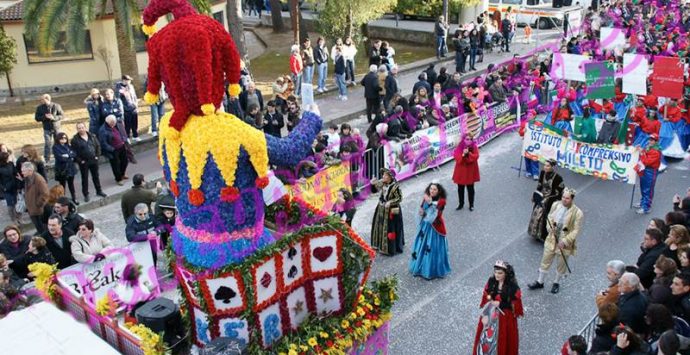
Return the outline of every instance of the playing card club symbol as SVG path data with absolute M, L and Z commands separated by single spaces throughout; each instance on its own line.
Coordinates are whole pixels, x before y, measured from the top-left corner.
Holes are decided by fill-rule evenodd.
M 291 247 L 288 252 L 288 257 L 291 261 L 297 254 L 297 250 L 293 247 Z
M 226 304 L 230 303 L 232 298 L 236 297 L 236 292 L 234 291 L 230 288 L 225 286 L 220 286 L 222 287 L 219 287 L 214 296 L 215 300 L 221 301 Z
M 268 288 L 270 285 L 272 281 L 272 277 L 271 276 L 269 273 L 265 272 L 261 278 L 260 281 L 261 284 L 264 288 Z
M 298 271 L 297 267 L 293 265 L 290 269 L 288 273 L 288 277 L 290 278 L 294 278 L 298 273 Z
M 325 247 L 319 247 L 315 248 L 313 252 L 313 256 L 318 260 L 322 262 L 323 262 L 329 258 L 333 251 L 333 249 L 330 245 Z

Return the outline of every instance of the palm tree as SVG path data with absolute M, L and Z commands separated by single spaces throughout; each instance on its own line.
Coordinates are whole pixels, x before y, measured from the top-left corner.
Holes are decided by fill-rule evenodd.
M 61 36 L 61 32 L 65 32 L 66 44 L 67 51 L 73 53 L 83 50 L 87 27 L 89 23 L 103 17 L 106 13 L 106 9 L 111 8 L 115 23 L 118 51 L 121 73 L 131 75 L 136 78 L 139 72 L 136 57 L 133 36 L 135 26 L 140 26 L 142 0 L 24 0 L 23 4 L 24 8 L 25 31 L 27 36 L 34 40 L 40 53 L 45 54 L 50 52 Z M 190 0 L 192 4 L 203 13 L 209 13 L 210 7 L 207 0 Z

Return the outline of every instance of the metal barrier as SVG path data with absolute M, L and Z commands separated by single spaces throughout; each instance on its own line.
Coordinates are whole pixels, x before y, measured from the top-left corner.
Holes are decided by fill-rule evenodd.
M 583 336 L 587 343 L 589 348 L 595 336 L 595 332 L 597 324 L 599 323 L 599 319 L 598 314 L 595 314 L 590 320 L 584 327 L 584 328 L 579 331 L 578 334 L 579 335 Z

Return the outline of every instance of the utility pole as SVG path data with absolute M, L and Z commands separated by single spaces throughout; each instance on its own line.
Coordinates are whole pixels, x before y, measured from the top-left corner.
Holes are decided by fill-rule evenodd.
M 299 45 L 300 43 L 300 32 L 299 30 L 300 26 L 299 19 L 300 15 L 299 12 L 300 10 L 299 5 L 299 1 L 297 0 L 290 0 L 291 9 L 292 15 L 293 13 L 292 20 L 292 24 L 294 40 L 294 43 Z
M 449 17 L 448 0 L 443 0 L 443 15 L 445 20 L 449 23 L 451 22 Z

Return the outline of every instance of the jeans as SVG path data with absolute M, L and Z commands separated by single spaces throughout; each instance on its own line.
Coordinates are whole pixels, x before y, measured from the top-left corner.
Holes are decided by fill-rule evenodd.
M 469 61 L 470 65 L 470 69 L 475 69 L 476 60 L 477 52 L 477 48 L 471 48 L 470 51 L 470 59 Z
M 128 138 L 129 136 L 136 138 L 138 137 L 138 113 L 135 111 L 127 112 L 126 110 L 124 113 L 125 132 Z
M 163 103 L 159 103 L 150 106 L 151 110 L 151 131 L 153 132 L 157 132 L 158 130 L 158 123 L 162 118 L 165 114 L 165 110 L 164 105 Z
M 536 176 L 538 177 L 540 173 L 539 166 L 539 162 L 533 160 L 526 157 L 524 157 L 525 165 L 526 175 Z
M 436 52 L 437 57 L 445 56 L 446 41 L 446 37 L 444 36 L 437 36 L 436 51 Z
M 509 47 L 510 41 L 510 33 L 504 33 L 504 39 L 503 46 L 504 51 L 508 52 L 510 51 Z
M 297 74 L 293 74 L 293 81 L 295 90 L 294 93 L 295 95 L 300 96 L 301 94 L 302 74 L 302 72 L 301 72 Z
M 82 193 L 85 197 L 89 195 L 88 185 L 89 171 L 91 174 L 92 180 L 97 193 L 101 193 L 102 191 L 99 174 L 99 168 L 98 161 L 93 161 L 95 162 L 89 163 L 79 164 L 80 174 L 81 172 L 81 177 Z
M 326 78 L 327 74 L 328 64 L 327 62 L 319 64 L 318 64 L 317 68 L 319 77 L 318 82 L 317 89 L 320 89 L 325 90 L 325 86 Z
M 354 68 L 354 60 L 346 60 L 346 64 L 345 79 L 347 81 L 353 82 L 355 81 Z
M 45 130 L 43 131 L 44 139 L 44 158 L 46 162 L 50 160 L 52 149 L 53 144 L 54 142 L 56 131 L 50 130 Z
M 654 190 L 658 169 L 646 168 L 643 174 L 640 178 L 640 190 L 641 194 L 640 205 L 645 212 L 649 212 L 651 208 L 652 202 L 654 195 Z
M 455 60 L 456 66 L 456 72 L 465 73 L 465 68 L 467 59 L 467 55 L 463 53 L 460 52 L 456 52 L 456 56 Z
M 337 87 L 338 87 L 340 96 L 347 96 L 347 89 L 345 81 L 345 75 L 344 73 L 342 74 L 335 74 L 335 80 Z
M 312 84 L 313 80 L 314 66 L 309 66 L 305 65 L 304 70 L 304 75 L 303 82 L 305 83 Z

